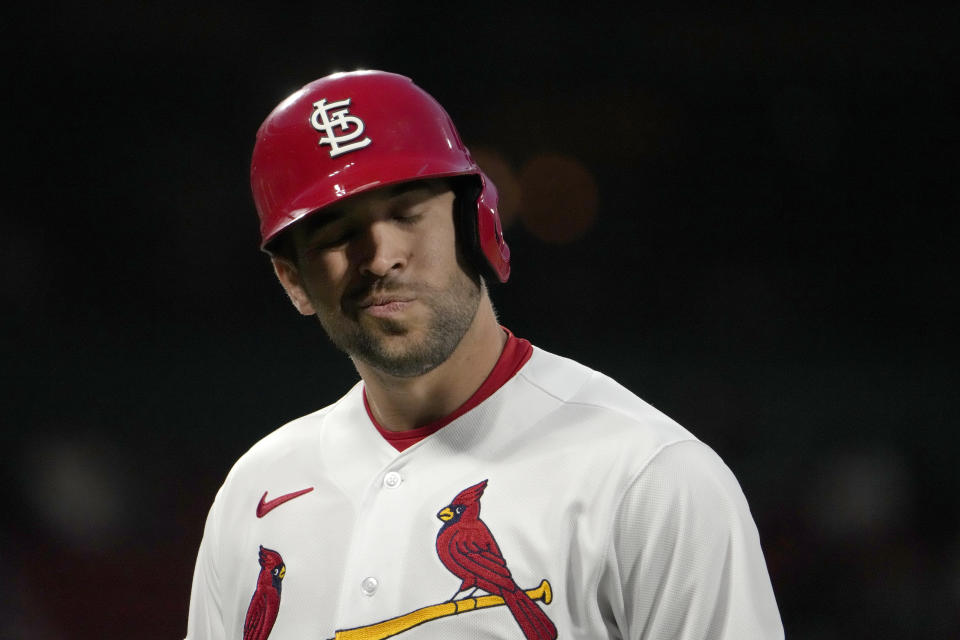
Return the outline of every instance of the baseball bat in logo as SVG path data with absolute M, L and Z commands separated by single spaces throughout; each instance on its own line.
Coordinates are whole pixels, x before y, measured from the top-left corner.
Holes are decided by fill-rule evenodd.
M 314 111 L 310 119 L 311 126 L 323 135 L 319 141 L 320 145 L 326 144 L 330 146 L 330 158 L 365 147 L 371 143 L 371 138 L 356 139 L 363 135 L 365 125 L 359 117 L 349 114 L 350 98 L 328 104 L 325 98 L 313 103 Z M 336 135 L 334 128 L 341 130 L 342 135 Z

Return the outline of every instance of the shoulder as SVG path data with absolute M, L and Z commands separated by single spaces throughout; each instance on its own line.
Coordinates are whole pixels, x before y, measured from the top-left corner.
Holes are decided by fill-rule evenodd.
M 692 437 L 687 430 L 608 376 L 568 358 L 556 355 L 535 347 L 530 362 L 519 372 L 526 381 L 566 405 L 593 409 L 620 415 L 627 419 L 656 422 L 658 427 L 671 432 L 679 438 Z
M 544 395 L 554 399 L 554 407 L 542 420 L 544 430 L 559 430 L 565 438 L 574 442 L 580 457 L 591 458 L 594 465 L 600 456 L 608 473 L 617 472 L 622 481 L 618 491 L 619 517 L 631 522 L 661 517 L 676 518 L 690 517 L 704 523 L 726 520 L 751 521 L 740 486 L 731 470 L 713 450 L 672 419 L 631 392 L 608 376 L 569 359 L 537 349 L 529 362 L 520 372 L 526 382 Z
M 342 397 L 332 404 L 288 422 L 267 435 L 257 442 L 235 462 L 224 482 L 224 489 L 248 478 L 259 479 L 263 473 L 276 474 L 278 469 L 286 469 L 308 465 L 321 443 L 329 416 L 342 404 L 361 392 L 358 383 Z
M 711 536 L 724 529 L 723 523 L 753 522 L 739 484 L 732 471 L 712 449 L 698 440 L 677 441 L 662 448 L 636 473 L 621 499 L 619 515 L 625 522 L 636 522 L 640 520 L 661 520 L 677 523 L 685 521 L 698 523 L 705 535 Z
M 609 461 L 621 459 L 625 462 L 621 468 L 625 482 L 622 488 L 622 499 L 630 504 L 631 494 L 642 493 L 646 496 L 659 496 L 654 500 L 665 507 L 669 503 L 675 508 L 687 508 L 696 503 L 699 514 L 706 517 L 710 512 L 721 518 L 745 506 L 739 484 L 728 466 L 711 448 L 674 420 L 640 398 L 608 376 L 576 362 L 538 349 L 528 366 L 521 370 L 529 382 L 557 399 L 556 419 L 562 416 L 580 429 L 584 449 L 601 446 Z
M 535 348 L 533 356 L 517 375 L 530 389 L 530 395 L 541 395 L 546 403 L 553 403 L 547 419 L 554 427 L 566 425 L 579 433 L 567 433 L 568 437 L 582 438 L 593 444 L 606 441 L 618 448 L 631 445 L 634 456 L 640 449 L 650 458 L 663 448 L 677 442 L 697 440 L 691 432 L 608 376 L 570 359 Z

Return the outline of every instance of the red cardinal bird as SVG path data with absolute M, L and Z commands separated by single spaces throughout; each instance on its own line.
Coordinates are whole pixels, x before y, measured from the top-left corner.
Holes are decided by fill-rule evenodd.
M 528 640 L 554 640 L 557 636 L 557 630 L 551 620 L 545 614 L 514 581 L 492 533 L 479 517 L 480 505 L 479 500 L 487 484 L 485 480 L 460 492 L 449 505 L 436 515 L 444 524 L 438 533 L 436 545 L 438 556 L 446 568 L 463 581 L 456 595 L 470 588 L 483 590 L 493 595 L 500 595 Z
M 247 611 L 244 625 L 243 640 L 267 640 L 276 620 L 280 604 L 281 590 L 281 582 L 285 574 L 285 565 L 280 554 L 261 545 L 259 549 L 259 563 L 261 567 L 256 588 Z

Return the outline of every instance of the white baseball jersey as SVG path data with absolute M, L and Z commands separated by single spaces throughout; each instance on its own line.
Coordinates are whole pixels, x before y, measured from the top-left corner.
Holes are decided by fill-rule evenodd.
M 255 445 L 230 471 L 209 513 L 194 575 L 187 640 L 340 638 L 346 640 L 450 638 L 492 639 L 550 637 L 527 619 L 508 585 L 514 584 L 552 623 L 559 638 L 782 639 L 783 630 L 753 520 L 736 479 L 714 452 L 684 429 L 606 376 L 567 359 L 534 348 L 533 356 L 513 377 L 479 405 L 402 453 L 391 447 L 370 423 L 359 383 L 336 403 L 284 426 Z

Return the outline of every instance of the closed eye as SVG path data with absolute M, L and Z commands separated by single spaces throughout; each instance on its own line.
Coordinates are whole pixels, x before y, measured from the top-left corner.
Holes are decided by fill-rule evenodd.
M 402 225 L 414 225 L 422 219 L 422 214 L 408 213 L 404 214 L 398 214 L 393 217 L 395 221 Z
M 336 228 L 326 227 L 311 236 L 306 243 L 307 252 L 314 252 L 334 248 L 343 244 L 350 240 L 355 232 L 352 228 Z

